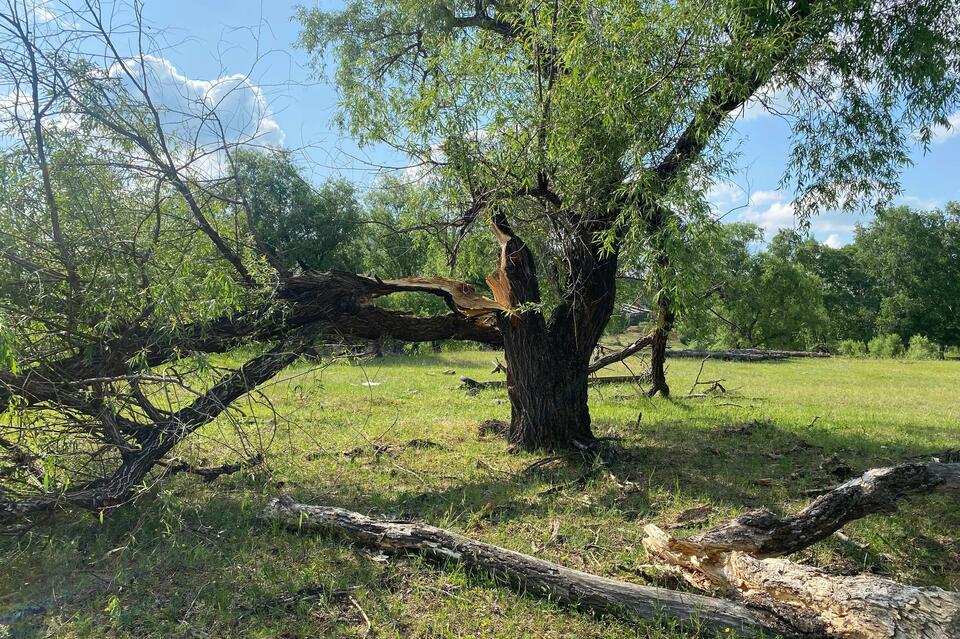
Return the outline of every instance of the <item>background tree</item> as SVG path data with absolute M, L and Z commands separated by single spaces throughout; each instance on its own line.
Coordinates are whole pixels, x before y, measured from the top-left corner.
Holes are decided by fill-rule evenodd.
M 959 40 L 956 3 L 941 1 L 877 3 L 871 1 L 715 2 L 438 2 L 431 0 L 352 1 L 340 12 L 301 9 L 302 46 L 315 54 L 318 68 L 331 47 L 337 56 L 336 80 L 342 94 L 344 126 L 362 140 L 385 142 L 427 165 L 448 196 L 447 210 L 458 210 L 466 233 L 477 220 L 490 222 L 501 246 L 498 271 L 489 283 L 498 300 L 512 310 L 498 317 L 508 363 L 508 388 L 512 406 L 511 441 L 524 448 L 589 446 L 593 440 L 587 406 L 587 371 L 591 355 L 613 309 L 618 257 L 625 238 L 632 234 L 651 247 L 670 219 L 703 199 L 703 191 L 723 164 L 719 151 L 737 111 L 758 91 L 777 88 L 790 98 L 794 144 L 787 175 L 798 191 L 797 208 L 805 216 L 824 206 L 846 206 L 891 195 L 914 132 L 945 121 L 957 95 L 956 60 Z M 544 304 L 540 275 L 556 268 L 561 291 L 554 304 Z M 534 237 L 543 251 L 533 258 Z

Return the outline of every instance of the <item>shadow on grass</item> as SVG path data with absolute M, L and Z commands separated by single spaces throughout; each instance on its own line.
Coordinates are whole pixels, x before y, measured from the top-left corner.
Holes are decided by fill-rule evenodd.
M 262 485 L 236 478 L 206 487 L 189 478 L 177 478 L 158 492 L 100 521 L 90 517 L 67 520 L 0 543 L 9 568 L 0 596 L 0 616 L 27 605 L 45 605 L 46 613 L 29 615 L 10 626 L 14 637 L 55 636 L 58 623 L 74 618 L 112 632 L 158 636 L 189 636 L 192 627 L 216 628 L 219 636 L 323 634 L 342 635 L 364 626 L 357 598 L 375 610 L 390 610 L 398 599 L 411 606 L 410 580 L 436 580 L 438 575 L 417 573 L 418 561 L 385 561 L 375 553 L 340 543 L 335 535 L 296 535 L 257 518 L 266 495 Z M 394 495 L 348 496 L 329 491 L 298 490 L 294 496 L 306 502 L 340 506 L 364 512 L 425 521 L 481 537 L 504 529 L 515 535 L 520 523 L 533 528 L 530 539 L 515 539 L 508 544 L 518 549 L 547 529 L 549 518 L 560 517 L 576 527 L 638 530 L 644 521 L 660 521 L 688 503 L 707 503 L 716 507 L 718 521 L 727 518 L 724 512 L 759 507 L 790 512 L 810 501 L 803 491 L 830 486 L 871 467 L 887 465 L 930 452 L 917 447 L 886 448 L 879 441 L 815 426 L 784 427 L 764 420 L 693 427 L 685 421 L 662 420 L 650 425 L 621 427 L 608 462 L 571 455 L 526 472 L 508 474 L 490 467 L 489 478 L 401 491 Z M 913 546 L 902 550 L 933 584 L 959 572 L 960 547 L 943 532 L 960 527 L 960 513 L 949 502 L 930 497 L 889 523 L 897 539 L 913 539 Z M 408 634 L 409 614 L 377 620 L 385 634 Z M 577 552 L 583 544 L 580 537 L 570 536 L 563 552 Z M 427 449 L 406 451 L 403 455 L 430 456 Z

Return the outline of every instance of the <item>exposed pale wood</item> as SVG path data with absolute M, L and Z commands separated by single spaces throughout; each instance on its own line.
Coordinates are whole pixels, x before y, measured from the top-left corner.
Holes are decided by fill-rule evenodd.
M 461 281 L 440 277 L 409 277 L 393 280 L 380 280 L 383 285 L 394 290 L 390 292 L 403 291 L 420 291 L 442 296 L 447 300 L 452 309 L 469 317 L 492 314 L 499 311 L 505 311 L 509 308 L 501 303 L 480 294 L 470 285 Z
M 652 620 L 676 620 L 690 628 L 701 625 L 722 633 L 734 630 L 742 636 L 771 636 L 778 632 L 796 635 L 772 616 L 738 603 L 660 588 L 649 587 L 592 575 L 507 549 L 473 540 L 458 534 L 426 524 L 380 520 L 340 508 L 299 504 L 287 498 L 270 500 L 264 511 L 264 517 L 297 531 L 333 530 L 356 543 L 388 551 L 418 553 L 439 561 L 454 561 L 504 577 L 524 591 L 600 612 L 618 614 Z
M 720 588 L 756 605 L 764 607 L 799 629 L 812 633 L 819 631 L 828 636 L 849 639 L 890 639 L 899 638 L 954 639 L 960 636 L 960 593 L 901 584 L 891 580 L 871 575 L 841 576 L 779 558 L 760 559 L 740 551 L 700 554 L 697 546 L 672 537 L 654 525 L 647 525 L 644 545 L 651 556 L 669 565 L 681 568 L 688 581 L 703 588 Z
M 944 639 L 960 637 L 960 593 L 906 585 L 871 575 L 839 576 L 774 557 L 798 551 L 836 532 L 847 522 L 875 513 L 896 511 L 897 501 L 905 496 L 938 492 L 960 492 L 960 463 L 929 462 L 874 469 L 827 492 L 794 516 L 780 517 L 766 510 L 753 511 L 689 539 L 676 539 L 653 525 L 646 525 L 643 543 L 651 557 L 679 570 L 690 583 L 705 589 L 720 588 L 767 609 L 801 629 L 809 631 L 819 628 L 829 636 L 857 639 L 921 637 L 925 639 Z

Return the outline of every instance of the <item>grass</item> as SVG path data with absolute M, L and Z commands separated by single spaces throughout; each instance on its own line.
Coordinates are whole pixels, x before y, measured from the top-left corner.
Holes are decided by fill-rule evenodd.
M 560 461 L 515 477 L 539 456 L 507 453 L 501 440 L 477 437 L 477 424 L 486 419 L 508 419 L 509 407 L 504 391 L 485 391 L 472 397 L 457 389 L 459 374 L 487 380 L 494 352 L 463 351 L 412 357 L 390 356 L 363 366 L 338 364 L 319 371 L 300 364 L 266 391 L 283 420 L 259 408 L 265 440 L 272 437 L 268 468 L 204 484 L 191 476 L 175 476 L 125 508 L 105 515 L 63 516 L 22 536 L 0 539 L 0 617 L 28 605 L 46 605 L 46 611 L 0 627 L 0 637 L 250 637 L 678 637 L 696 634 L 591 615 L 518 594 L 484 576 L 428 564 L 415 557 L 388 557 L 354 547 L 328 535 L 293 535 L 257 519 L 258 510 L 278 487 L 302 500 L 393 517 L 416 518 L 575 568 L 622 579 L 659 584 L 666 578 L 650 569 L 640 542 L 644 523 L 670 524 L 686 508 L 711 505 L 709 519 L 678 530 L 683 535 L 757 506 L 788 512 L 807 503 L 803 490 L 837 483 L 828 470 L 838 459 L 856 471 L 955 446 L 960 438 L 960 363 L 833 359 L 761 363 L 706 362 L 702 378 L 723 378 L 727 396 L 685 399 L 701 362 L 670 359 L 669 376 L 676 399 L 646 399 L 630 386 L 603 386 L 590 391 L 595 433 L 616 438 L 618 454 L 609 471 L 588 474 L 589 464 Z M 960 590 L 960 511 L 955 500 L 935 496 L 908 500 L 896 515 L 872 517 L 847 526 L 847 534 L 871 547 L 867 554 L 828 539 L 794 558 L 843 571 L 873 570 L 907 582 Z M 218 462 L 242 455 L 223 446 L 240 442 L 226 427 L 214 426 L 192 440 L 185 453 Z

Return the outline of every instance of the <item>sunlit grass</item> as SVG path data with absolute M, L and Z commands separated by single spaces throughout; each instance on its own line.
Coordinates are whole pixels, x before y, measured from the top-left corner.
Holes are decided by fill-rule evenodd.
M 590 572 L 640 582 L 654 578 L 640 543 L 645 522 L 668 524 L 687 507 L 709 504 L 715 508 L 705 526 L 756 506 L 791 511 L 808 502 L 802 491 L 838 482 L 821 463 L 833 455 L 857 471 L 956 446 L 960 438 L 960 362 L 818 359 L 763 363 L 706 362 L 700 379 L 722 379 L 728 394 L 686 399 L 701 362 L 670 359 L 668 372 L 675 398 L 649 400 L 631 386 L 600 386 L 591 392 L 594 429 L 619 451 L 611 467 L 591 473 L 591 465 L 569 459 L 546 466 L 540 473 L 521 473 L 538 455 L 508 453 L 502 440 L 477 438 L 479 422 L 509 417 L 504 391 L 485 391 L 472 397 L 457 388 L 459 375 L 488 380 L 496 352 L 465 351 L 339 364 L 315 371 L 305 362 L 265 389 L 281 419 L 257 405 L 264 440 L 272 439 L 268 469 L 206 483 L 180 475 L 131 505 L 104 518 L 60 516 L 56 523 L 3 541 L 4 569 L 0 578 L 0 616 L 29 604 L 45 604 L 49 611 L 13 624 L 13 636 L 101 637 L 362 636 L 367 627 L 351 598 L 367 613 L 377 637 L 662 637 L 687 635 L 553 606 L 452 566 L 441 569 L 415 558 L 382 557 L 326 536 L 292 535 L 256 518 L 263 501 L 281 489 L 300 499 L 394 517 L 415 518 Z M 820 543 L 795 559 L 848 571 L 875 570 L 907 582 L 960 589 L 960 511 L 955 498 L 929 497 L 906 501 L 898 514 L 867 518 L 844 529 L 871 550 L 860 554 L 833 539 Z M 232 436 L 228 427 L 214 424 L 181 452 L 215 461 L 236 459 L 218 443 Z

